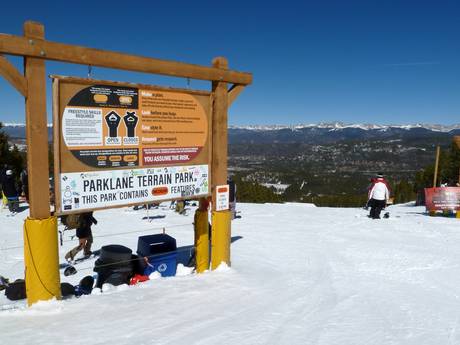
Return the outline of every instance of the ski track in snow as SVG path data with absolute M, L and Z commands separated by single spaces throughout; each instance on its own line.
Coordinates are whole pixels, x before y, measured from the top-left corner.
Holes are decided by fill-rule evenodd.
M 319 344 L 460 344 L 459 326 L 460 312 L 460 228 L 458 219 L 425 216 L 424 208 L 407 205 L 390 206 L 390 219 L 368 220 L 365 209 L 318 208 L 305 204 L 282 204 L 237 204 L 243 216 L 232 223 L 232 267 L 202 274 L 186 274 L 170 278 L 160 278 L 136 285 L 112 288 L 105 292 L 61 301 L 41 302 L 27 309 L 24 301 L 10 302 L 0 293 L 0 344 L 201 344 Z M 193 206 L 187 216 L 177 215 L 164 204 L 159 209 L 150 211 L 121 209 L 94 212 L 99 224 L 93 227 L 94 249 L 106 244 L 121 244 L 136 250 L 138 236 L 162 232 L 163 227 L 186 252 L 193 243 Z M 0 214 L 0 274 L 14 280 L 23 277 L 22 223 L 27 211 L 10 218 L 4 209 Z M 85 275 L 92 274 L 94 259 L 77 264 L 78 275 L 68 277 L 61 276 L 61 280 L 76 284 Z M 64 262 L 64 254 L 77 243 L 70 230 L 64 234 L 64 244 L 60 249 L 60 262 Z M 149 223 L 142 217 L 166 215 Z

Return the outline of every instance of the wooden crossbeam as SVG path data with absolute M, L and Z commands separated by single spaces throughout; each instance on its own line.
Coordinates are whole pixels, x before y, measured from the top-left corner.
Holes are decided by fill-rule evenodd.
M 239 85 L 235 84 L 229 89 L 228 94 L 228 107 L 232 106 L 231 105 L 236 99 L 243 90 L 245 87 L 245 85 Z
M 27 96 L 27 82 L 25 77 L 17 70 L 15 66 L 10 63 L 4 56 L 0 55 L 0 74 L 19 92 L 25 97 Z
M 152 58 L 90 48 L 53 42 L 40 39 L 33 39 L 25 37 L 5 34 L 0 34 L 0 54 L 6 54 L 72 63 L 125 70 L 179 77 L 213 81 L 220 81 L 237 84 L 247 85 L 252 82 L 252 74 L 248 73 L 222 69 L 215 67 L 210 67 Z

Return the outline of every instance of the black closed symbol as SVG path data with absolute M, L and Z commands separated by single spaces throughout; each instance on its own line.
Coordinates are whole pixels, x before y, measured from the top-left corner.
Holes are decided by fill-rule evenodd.
M 124 122 L 127 129 L 127 136 L 130 137 L 135 137 L 135 129 L 138 122 L 138 117 L 136 116 L 136 112 L 126 112 L 126 114 L 123 119 Z

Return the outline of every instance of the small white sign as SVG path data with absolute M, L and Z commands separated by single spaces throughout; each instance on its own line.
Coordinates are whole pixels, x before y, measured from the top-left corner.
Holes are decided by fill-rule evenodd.
M 121 146 L 122 142 L 121 137 L 119 136 L 117 137 L 105 137 L 105 145 L 108 146 Z
M 229 185 L 219 185 L 221 186 L 216 186 L 216 211 L 221 211 L 230 209 L 229 208 Z
M 83 146 L 98 146 L 102 145 L 102 109 L 66 107 L 62 119 L 62 135 L 66 144 L 68 147 Z

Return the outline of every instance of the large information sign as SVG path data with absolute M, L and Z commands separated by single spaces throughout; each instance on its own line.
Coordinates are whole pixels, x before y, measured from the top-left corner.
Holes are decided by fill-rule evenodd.
M 143 85 L 127 84 L 63 77 L 53 77 L 54 117 L 54 132 L 55 150 L 60 158 L 55 160 L 56 200 L 56 213 L 70 213 L 85 210 L 136 204 L 171 199 L 190 198 L 209 195 L 210 133 L 211 120 L 210 113 L 211 102 L 209 92 L 169 89 Z
M 425 188 L 425 203 L 427 211 L 444 210 L 460 210 L 460 187 L 436 187 L 434 188 Z

